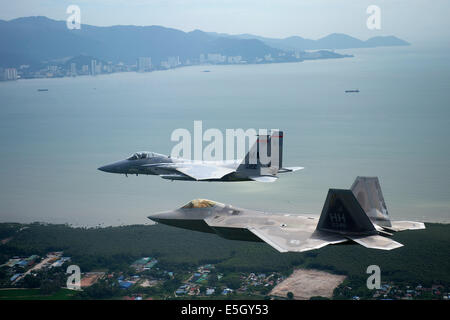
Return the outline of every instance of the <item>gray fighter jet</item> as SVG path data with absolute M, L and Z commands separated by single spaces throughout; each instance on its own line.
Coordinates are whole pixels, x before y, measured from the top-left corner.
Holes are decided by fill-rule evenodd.
M 401 244 L 389 238 L 393 232 L 408 230 L 424 229 L 425 225 L 421 222 L 401 221 L 391 221 L 389 216 L 377 177 L 357 177 L 350 190 L 338 189 L 329 189 L 320 217 L 308 215 L 290 214 L 274 214 L 238 208 L 212 201 L 202 199 L 194 200 L 174 211 L 165 212 L 154 214 L 148 217 L 153 221 L 176 227 L 210 233 L 214 233 L 226 239 L 265 242 L 280 252 L 301 252 L 320 248 L 330 244 L 340 244 L 346 242 L 354 242 L 368 248 L 387 250 L 398 248 Z
M 179 158 L 175 158 L 152 152 L 137 152 L 127 159 L 97 168 L 104 172 L 124 174 L 134 174 L 157 175 L 164 179 L 173 180 L 204 181 L 247 181 L 274 182 L 278 178 L 277 174 L 280 173 L 292 172 L 303 169 L 303 167 L 282 167 L 283 139 L 283 131 L 275 131 L 272 135 L 260 136 L 247 154 L 243 160 L 217 161 L 196 161 Z M 265 153 L 271 161 L 266 164 L 264 164 L 260 156 L 260 151 Z

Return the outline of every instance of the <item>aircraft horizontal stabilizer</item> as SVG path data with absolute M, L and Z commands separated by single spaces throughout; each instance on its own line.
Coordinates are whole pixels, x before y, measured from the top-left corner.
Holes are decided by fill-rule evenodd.
M 389 227 L 382 227 L 385 229 L 396 232 L 400 231 L 411 230 L 416 230 L 425 229 L 425 224 L 420 222 L 408 221 L 391 221 L 391 226 Z
M 348 236 L 346 237 L 361 245 L 367 248 L 377 249 L 384 250 L 390 250 L 398 248 L 403 246 L 402 244 L 395 241 L 391 239 L 378 235 L 372 235 L 368 236 Z
M 252 180 L 259 182 L 269 183 L 274 182 L 278 179 L 276 176 L 250 176 L 249 178 Z
M 284 167 L 282 168 L 281 168 L 277 171 L 280 173 L 293 172 L 297 171 L 302 170 L 305 168 L 303 167 Z

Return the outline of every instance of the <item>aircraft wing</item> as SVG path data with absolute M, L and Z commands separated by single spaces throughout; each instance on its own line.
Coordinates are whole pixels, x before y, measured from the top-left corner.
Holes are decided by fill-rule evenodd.
M 221 179 L 226 175 L 235 172 L 235 169 L 224 167 L 210 165 L 204 164 L 192 164 L 192 165 L 176 167 L 173 169 L 184 174 L 196 180 L 200 180 Z
M 167 164 L 147 164 L 142 166 L 147 167 L 156 167 L 163 168 L 175 171 L 187 176 L 195 180 L 199 180 L 220 179 L 226 175 L 236 171 L 235 169 L 231 168 L 224 167 L 201 163 L 188 164 L 182 163 L 169 163 Z M 179 176 L 173 175 L 159 175 L 163 178 L 170 179 L 173 177 L 177 178 Z
M 241 217 L 232 215 L 227 217 L 216 217 L 205 219 L 205 222 L 220 235 L 228 230 L 245 228 L 252 234 L 273 247 L 280 252 L 301 252 L 320 248 L 330 244 L 334 244 L 349 241 L 346 237 L 339 235 L 316 230 L 317 219 L 313 219 L 305 217 L 297 217 L 278 215 L 265 215 L 249 217 L 245 215 Z
M 277 226 L 266 226 L 264 227 L 256 228 L 252 227 L 248 229 L 259 238 L 280 252 L 302 252 L 321 248 L 327 245 L 348 241 L 345 237 L 321 234 L 320 232 L 312 232 L 297 230 L 284 230 Z

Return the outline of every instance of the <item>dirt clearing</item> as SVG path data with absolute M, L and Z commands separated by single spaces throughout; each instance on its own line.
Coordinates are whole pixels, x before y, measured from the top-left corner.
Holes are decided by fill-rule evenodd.
M 286 298 L 288 292 L 292 292 L 295 300 L 307 300 L 314 296 L 319 296 L 331 298 L 334 290 L 339 284 L 343 282 L 346 276 L 333 274 L 317 270 L 296 269 L 293 274 L 277 285 L 268 295 L 272 295 Z

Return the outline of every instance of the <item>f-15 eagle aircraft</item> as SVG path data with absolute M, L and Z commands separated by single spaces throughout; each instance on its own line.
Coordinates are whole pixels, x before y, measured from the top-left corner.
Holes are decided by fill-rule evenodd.
M 389 216 L 377 177 L 357 177 L 350 190 L 336 189 L 329 189 L 320 217 L 308 215 L 288 214 L 274 214 L 238 208 L 208 200 L 194 200 L 177 210 L 153 214 L 147 217 L 153 221 L 172 226 L 209 233 L 214 233 L 226 239 L 265 242 L 280 252 L 301 252 L 320 248 L 330 244 L 338 244 L 350 241 L 372 249 L 391 250 L 403 245 L 389 238 L 393 232 L 408 230 L 424 229 L 425 225 L 421 222 L 401 221 L 391 221 Z
M 271 182 L 277 181 L 278 173 L 292 172 L 303 169 L 303 167 L 282 167 L 283 153 L 283 131 L 276 131 L 271 135 L 258 136 L 257 140 L 243 160 L 211 161 L 196 161 L 179 158 L 175 158 L 151 152 L 137 152 L 127 159 L 103 166 L 97 169 L 105 172 L 123 174 L 134 174 L 157 175 L 164 179 L 173 180 L 204 181 L 248 181 Z M 270 158 L 269 164 L 262 164 L 260 156 L 260 148 L 261 152 L 265 152 Z M 264 149 L 260 147 L 264 144 Z

